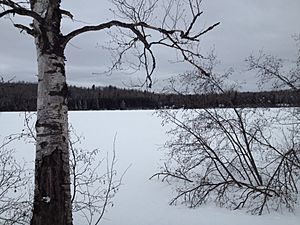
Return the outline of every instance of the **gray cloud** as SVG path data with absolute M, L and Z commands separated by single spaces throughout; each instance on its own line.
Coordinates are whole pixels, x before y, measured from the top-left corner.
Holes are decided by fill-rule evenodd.
M 285 1 L 279 0 L 226 0 L 203 0 L 203 14 L 199 28 L 206 27 L 220 20 L 222 24 L 201 39 L 203 52 L 208 52 L 213 47 L 222 64 L 215 69 L 222 72 L 230 67 L 235 67 L 234 80 L 249 82 L 244 86 L 245 89 L 254 89 L 253 74 L 245 73 L 244 57 L 261 49 L 284 58 L 293 58 L 295 54 L 295 45 L 290 36 L 295 33 L 300 33 L 299 27 L 300 15 L 300 0 L 289 0 Z M 103 72 L 110 64 L 109 53 L 98 47 L 98 44 L 104 44 L 108 37 L 103 33 L 90 33 L 74 39 L 66 51 L 67 61 L 66 63 L 69 83 L 82 86 L 99 85 L 122 85 L 137 77 L 144 80 L 143 71 L 131 76 L 123 75 L 122 71 L 116 72 L 109 76 L 93 74 Z M 15 76 L 15 80 L 36 81 L 36 70 L 35 48 L 32 39 L 13 28 L 9 20 L 0 19 L 0 76 L 7 78 Z M 74 23 L 67 19 L 64 20 L 63 30 L 67 32 L 79 26 L 96 22 L 102 22 L 112 18 L 108 1 L 89 0 L 85 1 L 63 1 L 63 8 L 72 11 L 78 21 Z M 186 65 L 170 63 L 170 59 L 174 60 L 177 57 L 162 49 L 157 49 L 156 54 L 159 61 L 157 70 L 154 79 L 162 80 L 186 70 Z

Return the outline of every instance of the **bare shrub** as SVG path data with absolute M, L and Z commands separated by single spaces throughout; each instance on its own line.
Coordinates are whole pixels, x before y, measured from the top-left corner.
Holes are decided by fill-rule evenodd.
M 277 118 L 286 112 L 273 110 L 257 109 L 199 109 L 195 110 L 173 111 L 166 110 L 159 112 L 165 122 L 175 124 L 174 128 L 169 131 L 173 138 L 165 145 L 169 150 L 169 159 L 159 173 L 154 176 L 163 176 L 163 180 L 180 180 L 177 190 L 179 194 L 171 201 L 171 205 L 180 199 L 191 207 L 196 207 L 208 201 L 215 201 L 218 205 L 237 209 L 246 207 L 250 212 L 261 214 L 266 209 L 278 210 L 283 206 L 292 211 L 297 201 L 300 162 L 299 158 L 300 154 L 299 145 L 295 139 L 299 127 L 294 124 L 283 129 Z M 289 140 L 294 139 L 293 145 L 279 142 L 277 138 Z M 284 132 L 276 137 L 275 133 Z M 269 114 L 277 114 L 270 118 Z
M 108 206 L 113 206 L 113 198 L 119 189 L 124 173 L 117 179 L 117 172 L 115 168 L 116 162 L 116 155 L 114 146 L 111 157 L 108 153 L 102 157 L 102 153 L 99 149 L 89 150 L 80 148 L 80 144 L 84 137 L 77 135 L 73 127 L 70 125 L 70 139 L 69 141 L 71 153 L 70 163 L 71 169 L 72 204 L 74 215 L 85 218 L 86 224 L 93 225 L 99 224 Z M 10 135 L 4 139 L 0 147 L 0 223 L 5 225 L 16 224 L 30 224 L 30 220 L 32 216 L 33 190 L 33 170 L 29 169 L 29 163 L 21 163 L 16 160 L 15 156 L 16 152 L 8 146 L 18 140 L 29 142 L 34 142 L 35 138 L 34 122 L 35 120 L 35 113 L 25 113 L 24 122 L 24 128 L 22 132 Z
M 15 159 L 15 150 L 8 145 L 15 140 L 22 138 L 16 134 L 4 138 L 3 142 L 0 146 L 0 223 L 5 225 L 12 224 L 29 224 L 31 216 L 32 197 L 29 193 L 32 191 L 31 186 L 32 171 L 28 169 L 26 163 L 21 163 Z
M 226 99 L 230 108 L 194 109 L 173 111 L 167 110 L 162 110 L 157 113 L 163 118 L 163 124 L 170 123 L 173 127 L 169 132 L 171 138 L 166 144 L 168 160 L 159 172 L 151 177 L 157 177 L 176 185 L 177 195 L 170 203 L 174 204 L 180 202 L 195 207 L 208 202 L 214 202 L 218 205 L 236 209 L 245 208 L 252 213 L 260 215 L 266 211 L 287 209 L 293 211 L 297 202 L 300 171 L 299 112 L 297 108 L 281 108 L 277 109 L 259 108 L 236 108 L 230 99 Z M 184 90 L 198 94 L 205 93 L 224 93 L 233 88 L 228 86 L 226 78 L 230 72 L 221 76 L 211 72 L 216 58 L 212 57 L 210 65 L 211 77 L 204 77 L 196 71 L 179 76 L 179 83 L 185 85 Z M 176 87 L 176 82 L 172 81 L 172 88 Z
M 99 223 L 107 209 L 107 207 L 114 205 L 113 200 L 114 196 L 118 192 L 124 173 L 117 179 L 117 172 L 115 168 L 116 162 L 115 143 L 116 139 L 114 139 L 114 145 L 111 159 L 107 152 L 106 157 L 101 156 L 101 152 L 98 148 L 91 151 L 83 149 L 75 145 L 80 144 L 82 137 L 78 136 L 72 127 L 70 128 L 72 140 L 70 140 L 71 158 L 70 163 L 71 167 L 72 199 L 73 214 L 83 217 L 88 225 L 95 225 Z M 100 174 L 99 171 L 107 171 Z

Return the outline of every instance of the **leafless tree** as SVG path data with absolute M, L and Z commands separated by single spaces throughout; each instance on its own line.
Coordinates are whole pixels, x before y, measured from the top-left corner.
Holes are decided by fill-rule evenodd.
M 118 191 L 122 181 L 123 176 L 126 171 L 117 179 L 117 171 L 115 170 L 116 160 L 115 146 L 116 136 L 114 140 L 112 156 L 111 155 L 111 160 L 108 153 L 105 157 L 101 159 L 100 150 L 96 149 L 90 151 L 80 148 L 76 145 L 81 142 L 82 137 L 78 136 L 73 128 L 71 128 L 72 135 L 72 140 L 70 140 L 71 158 L 70 162 L 71 168 L 72 197 L 73 213 L 78 216 L 83 217 L 88 225 L 98 225 L 108 207 L 114 205 L 113 198 Z M 106 173 L 100 174 L 99 171 L 106 171 Z
M 145 68 L 147 81 L 151 87 L 151 77 L 156 67 L 156 58 L 154 52 L 154 46 L 162 47 L 179 52 L 179 60 L 183 60 L 194 66 L 204 75 L 209 74 L 197 63 L 205 58 L 198 51 L 199 38 L 218 25 L 218 23 L 202 30 L 198 29 L 196 25 L 202 13 L 200 6 L 201 0 L 191 0 L 185 1 L 173 0 L 161 1 L 153 0 L 125 1 L 111 0 L 115 7 L 115 13 L 119 20 L 112 20 L 94 25 L 80 27 L 66 34 L 61 31 L 62 16 L 66 16 L 73 20 L 72 13 L 61 8 L 61 0 L 29 0 L 24 1 L 0 0 L 0 18 L 18 16 L 34 19 L 30 25 L 14 23 L 14 26 L 34 38 L 37 52 L 38 74 L 38 80 L 36 136 L 36 152 L 35 187 L 33 217 L 31 223 L 32 225 L 39 224 L 48 225 L 46 224 L 68 225 L 72 224 L 72 211 L 71 200 L 68 131 L 67 87 L 66 82 L 64 50 L 67 44 L 74 38 L 86 32 L 108 30 L 114 27 L 120 30 L 119 35 L 123 37 L 116 50 L 119 54 L 112 68 L 118 68 L 124 58 L 127 51 L 134 48 L 140 50 L 135 56 L 139 59 L 137 66 Z M 157 11 L 161 3 L 163 11 Z M 160 20 L 154 17 L 162 15 Z
M 29 224 L 31 216 L 32 200 L 32 196 L 30 193 L 30 187 L 32 187 L 31 183 L 32 171 L 28 169 L 26 163 L 20 163 L 15 157 L 15 151 L 10 146 L 11 143 L 22 138 L 26 136 L 25 132 L 20 134 L 13 134 L 6 137 L 4 139 L 0 146 L 0 223 L 5 225 L 16 224 Z
M 159 115 L 163 118 L 164 123 L 171 123 L 174 127 L 168 132 L 171 136 L 170 141 L 166 143 L 169 159 L 158 173 L 152 177 L 159 177 L 164 181 L 174 182 L 177 186 L 178 195 L 172 200 L 171 205 L 181 200 L 192 208 L 213 200 L 218 205 L 236 209 L 245 208 L 255 214 L 261 214 L 265 211 L 276 210 L 286 208 L 292 211 L 297 203 L 300 174 L 300 165 L 299 118 L 294 108 L 279 109 L 251 108 L 236 108 L 229 98 L 228 103 L 232 108 L 216 108 L 172 111 L 168 110 L 158 111 Z M 179 83 L 188 85 L 184 90 L 192 91 L 196 93 L 210 92 L 215 93 L 223 93 L 232 87 L 228 86 L 226 79 L 228 73 L 222 76 L 213 73 L 214 57 L 206 69 L 211 71 L 209 77 L 201 77 L 196 71 L 180 76 Z M 171 88 L 175 87 L 174 81 Z
M 249 71 L 256 71 L 259 78 L 259 86 L 271 86 L 276 89 L 285 89 L 300 90 L 300 35 L 294 35 L 294 39 L 296 43 L 297 54 L 296 59 L 292 61 L 288 59 L 284 59 L 280 57 L 274 56 L 260 51 L 258 55 L 250 55 L 246 60 L 248 67 Z

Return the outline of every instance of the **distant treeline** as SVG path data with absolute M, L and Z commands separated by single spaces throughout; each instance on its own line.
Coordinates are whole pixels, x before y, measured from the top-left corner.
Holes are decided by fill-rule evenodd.
M 100 110 L 131 109 L 147 109 L 170 108 L 197 108 L 220 107 L 232 107 L 233 105 L 239 107 L 270 107 L 293 106 L 300 106 L 300 91 L 279 91 L 257 92 L 243 92 L 229 91 L 224 94 L 186 95 L 153 93 L 148 91 L 122 89 L 111 86 L 105 87 L 95 87 L 94 85 L 90 88 L 70 86 L 69 91 L 68 104 L 70 110 Z M 6 83 L 2 82 L 0 85 L 0 111 L 36 111 L 36 102 L 37 84 L 20 82 L 18 83 Z

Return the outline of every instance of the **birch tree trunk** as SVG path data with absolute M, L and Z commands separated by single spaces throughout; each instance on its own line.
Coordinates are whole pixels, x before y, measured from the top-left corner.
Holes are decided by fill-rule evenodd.
M 38 73 L 37 117 L 36 128 L 37 137 L 35 167 L 35 187 L 33 217 L 31 223 L 33 225 L 71 225 L 72 221 L 70 185 L 69 151 L 68 142 L 68 119 L 67 96 L 67 89 L 65 73 L 65 68 L 64 47 L 60 30 L 61 16 L 59 0 L 32 0 L 31 3 L 32 10 L 44 18 L 43 23 L 34 20 L 35 42 L 37 51 Z
M 33 24 L 26 25 L 13 23 L 15 27 L 34 37 L 37 52 L 38 72 L 38 91 L 36 131 L 37 135 L 36 150 L 35 185 L 33 216 L 30 225 L 72 225 L 72 213 L 70 187 L 69 151 L 68 140 L 68 126 L 67 89 L 65 73 L 64 54 L 65 46 L 75 37 L 84 33 L 99 31 L 116 27 L 128 31 L 133 35 L 120 32 L 127 38 L 113 37 L 112 43 L 117 44 L 117 48 L 110 49 L 117 54 L 111 70 L 118 69 L 123 62 L 123 58 L 132 48 L 138 63 L 136 69 L 144 68 L 146 77 L 145 83 L 151 88 L 152 82 L 151 77 L 156 67 L 156 58 L 152 50 L 152 46 L 159 46 L 173 50 L 181 56 L 182 60 L 187 62 L 195 68 L 200 76 L 210 76 L 210 72 L 206 71 L 199 64 L 205 57 L 198 52 L 199 38 L 219 25 L 219 21 L 203 30 L 196 29 L 195 23 L 203 13 L 200 8 L 201 0 L 189 0 L 187 6 L 187 12 L 180 1 L 166 0 L 168 6 L 163 14 L 161 26 L 150 25 L 147 21 L 158 20 L 157 16 L 162 10 L 156 11 L 159 7 L 158 3 L 163 1 L 143 1 L 111 0 L 119 15 L 126 21 L 112 20 L 94 25 L 89 25 L 78 28 L 64 35 L 61 32 L 61 20 L 63 15 L 73 19 L 73 15 L 68 11 L 60 9 L 61 0 L 31 0 L 27 1 L 5 0 L 0 0 L 0 18 L 15 14 L 33 19 Z M 172 18 L 180 18 L 185 21 L 178 22 Z M 181 30 L 179 24 L 185 24 L 185 29 Z M 174 16 L 169 12 L 175 10 Z M 129 63 L 130 67 L 135 64 Z M 169 29 L 163 27 L 174 27 Z

